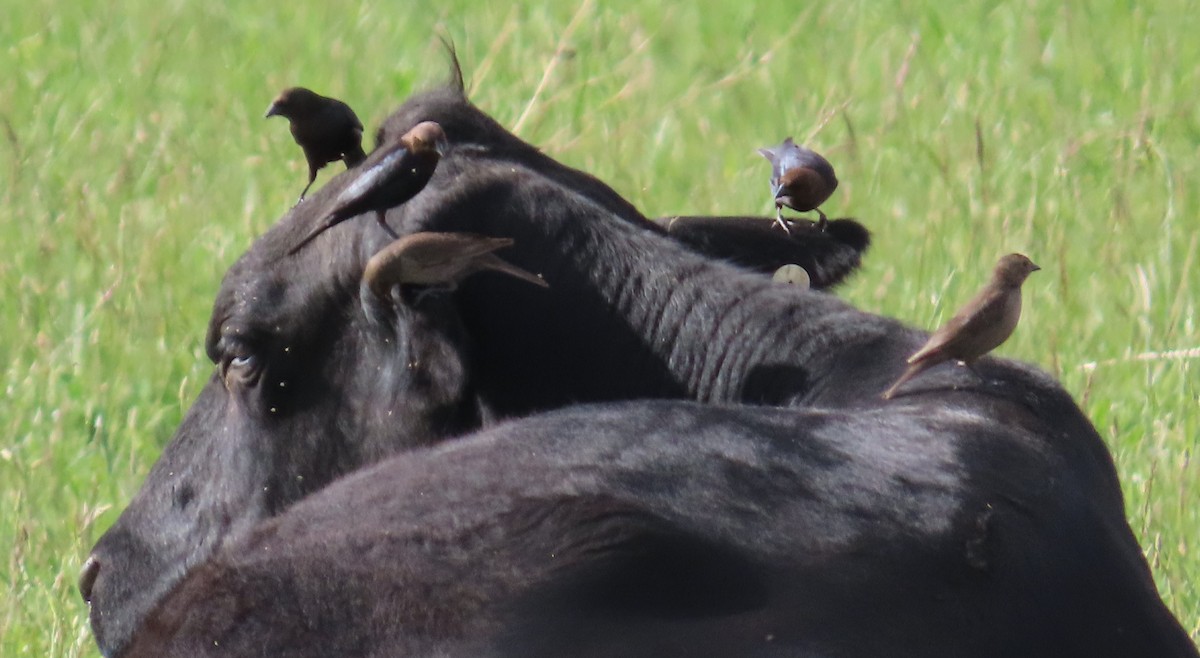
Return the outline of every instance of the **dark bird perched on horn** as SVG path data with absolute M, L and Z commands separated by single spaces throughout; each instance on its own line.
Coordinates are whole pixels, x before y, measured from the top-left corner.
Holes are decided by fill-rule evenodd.
M 787 137 L 779 146 L 761 148 L 757 151 L 772 164 L 771 189 L 777 212 L 776 220 L 783 229 L 790 233 L 790 229 L 782 217 L 782 207 L 786 206 L 801 212 L 816 210 L 819 216 L 817 227 L 823 231 L 827 223 L 826 215 L 818 207 L 827 200 L 839 184 L 832 165 L 820 154 L 794 143 L 791 137 Z
M 309 168 L 309 179 L 298 200 L 302 201 L 315 179 L 319 170 L 329 163 L 342 159 L 348 169 L 362 162 L 366 156 L 361 145 L 363 125 L 350 107 L 338 99 L 323 96 L 303 87 L 292 87 L 281 92 L 266 110 L 265 117 L 282 116 L 288 119 L 293 138 L 303 151 Z
M 1029 275 L 1041 269 L 1023 254 L 1015 253 L 1001 257 L 994 270 L 990 282 L 947 323 L 936 331 L 922 348 L 908 358 L 909 368 L 882 396 L 884 400 L 893 397 L 900 386 L 922 372 L 945 361 L 956 360 L 968 367 L 976 360 L 1005 342 L 1016 328 L 1021 312 L 1021 286 Z
M 387 298 L 392 287 L 398 285 L 416 285 L 452 291 L 461 281 L 475 273 L 486 270 L 501 272 L 544 288 L 549 286 L 541 277 L 509 263 L 492 253 L 515 243 L 512 239 L 460 232 L 419 232 L 399 238 L 369 259 L 362 278 L 377 297 Z
M 394 238 L 399 236 L 387 225 L 385 214 L 387 210 L 404 203 L 421 191 L 431 178 L 446 147 L 446 136 L 440 125 L 430 120 L 418 124 L 398 138 L 375 149 L 359 168 L 360 174 L 348 184 L 332 202 L 332 207 L 316 228 L 287 253 L 294 254 L 324 231 L 345 220 L 373 210 L 379 225 Z

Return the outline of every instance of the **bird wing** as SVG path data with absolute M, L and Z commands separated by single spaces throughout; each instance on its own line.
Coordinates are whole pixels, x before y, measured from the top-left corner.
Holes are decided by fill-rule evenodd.
M 385 151 L 375 163 L 370 163 L 371 157 L 361 167 L 362 172 L 339 194 L 335 206 L 342 207 L 363 199 L 383 186 L 396 171 L 404 166 L 404 161 L 409 152 L 403 148 L 398 148 L 391 150 Z
M 404 257 L 422 266 L 427 267 L 460 261 L 467 261 L 477 259 L 489 253 L 513 244 L 513 240 L 508 238 L 495 238 L 472 234 L 446 233 L 426 236 L 420 242 L 412 244 L 401 252 Z
M 505 261 L 494 254 L 489 253 L 481 256 L 474 260 L 478 269 L 485 269 L 500 272 L 543 288 L 548 288 L 549 284 L 539 276 Z
M 924 360 L 937 353 L 945 351 L 953 351 L 953 344 L 997 323 L 1003 314 L 1004 306 L 1004 290 L 989 284 L 973 298 L 954 316 L 934 333 L 925 345 L 908 359 L 909 364 Z
M 788 156 L 789 146 L 793 144 L 789 136 L 784 142 L 777 146 L 773 147 L 765 147 L 758 149 L 758 152 L 772 164 L 772 175 L 770 181 L 773 195 L 777 194 L 780 184 L 780 178 L 787 169 L 785 165 Z
M 779 179 L 782 172 L 778 164 L 778 153 L 776 148 L 765 147 L 758 149 L 758 152 L 771 163 L 772 168 L 772 172 L 770 180 L 770 184 L 773 196 L 777 195 L 779 188 Z
M 326 119 L 332 123 L 344 126 L 351 129 L 356 128 L 361 132 L 363 129 L 363 125 L 351 107 L 346 103 L 338 99 L 329 99 L 331 102 L 326 105 L 325 110 Z
M 776 155 L 776 149 L 772 147 L 762 147 L 757 150 L 757 152 L 769 161 L 774 162 Z
M 778 148 L 776 164 L 781 176 L 784 172 L 800 167 L 804 167 L 809 165 L 805 158 L 805 149 L 795 144 L 790 137 Z

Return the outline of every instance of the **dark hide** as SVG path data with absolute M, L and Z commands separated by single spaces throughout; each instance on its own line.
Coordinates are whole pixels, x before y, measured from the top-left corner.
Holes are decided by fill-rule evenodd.
M 1044 395 L 1034 402 L 1010 385 L 990 396 L 948 392 L 945 405 L 905 404 L 853 412 L 707 406 L 684 402 L 633 402 L 549 412 L 434 448 L 405 454 L 335 483 L 264 525 L 191 575 L 157 610 L 128 656 L 176 656 L 841 656 L 1110 657 L 1197 655 L 1180 628 L 1162 606 L 1120 514 L 1099 517 L 1087 493 L 1107 486 L 1084 424 L 1065 395 Z M 1049 387 L 1051 383 L 1021 369 L 1005 369 L 1010 380 Z
M 699 255 L 671 240 L 603 183 L 544 156 L 495 124 L 452 87 L 417 96 L 386 121 L 385 135 L 429 119 L 441 123 L 452 143 L 425 191 L 387 215 L 399 232 L 462 230 L 516 239 L 502 257 L 547 279 L 548 292 L 491 274 L 468 280 L 452 297 L 470 341 L 470 383 L 487 410 L 504 417 L 580 402 L 673 397 L 716 403 L 774 404 L 792 409 L 640 402 L 531 419 L 398 461 L 312 499 L 312 503 L 232 545 L 180 589 L 147 625 L 146 648 L 166 639 L 178 648 L 248 641 L 256 653 L 290 652 L 290 641 L 335 653 L 487 653 L 500 645 L 511 655 L 611 655 L 615 641 L 647 654 L 705 653 L 723 637 L 759 638 L 765 654 L 783 637 L 782 655 L 873 655 L 895 653 L 1010 655 L 1115 655 L 1195 655 L 1184 634 L 1161 602 L 1125 516 L 1115 469 L 1102 441 L 1059 385 L 1035 371 L 992 358 L 979 362 L 980 379 L 949 365 L 931 371 L 902 398 L 885 403 L 878 398 L 926 336 L 817 292 L 802 291 Z M 254 245 L 265 275 L 319 272 L 335 281 L 296 285 L 281 296 L 309 299 L 291 318 L 325 317 L 324 309 L 355 307 L 314 293 L 349 282 L 387 237 L 367 219 L 340 224 L 289 260 L 261 255 L 282 253 L 320 219 L 320 204 L 353 179 L 350 171 L 326 186 Z M 167 555 L 175 571 L 118 575 L 160 592 L 195 562 Z M 626 586 L 672 563 L 681 567 L 646 604 Z M 751 583 L 726 602 L 711 591 L 674 590 L 701 577 Z M 388 403 L 331 414 L 316 397 L 295 410 L 359 426 L 352 413 L 380 415 Z M 149 517 L 128 510 L 113 531 L 155 537 Z M 233 448 L 272 437 L 259 427 L 237 425 Z M 209 344 L 243 347 L 221 322 Z M 396 415 L 395 438 L 424 422 Z M 616 532 L 617 558 L 604 549 L 606 532 Z M 117 612 L 131 629 L 142 609 Z M 600 545 L 587 543 L 595 515 L 599 522 Z M 732 655 L 755 653 L 750 644 L 738 644 Z M 318 350 L 315 364 L 337 363 Z M 827 484 L 811 479 L 833 468 Z M 751 459 L 766 450 L 779 461 Z M 261 470 L 279 466 L 249 458 Z

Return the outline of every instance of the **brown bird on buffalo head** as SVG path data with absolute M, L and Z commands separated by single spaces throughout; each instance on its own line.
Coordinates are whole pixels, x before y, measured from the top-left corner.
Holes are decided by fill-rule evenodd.
M 289 120 L 291 132 L 296 142 L 303 150 L 309 169 L 309 179 L 298 200 L 303 200 L 321 168 L 334 161 L 343 160 L 348 169 L 363 161 L 366 157 L 361 145 L 363 126 L 351 108 L 345 103 L 337 99 L 323 96 L 303 87 L 292 87 L 281 92 L 268 108 L 265 117 L 282 116 Z
M 832 166 L 822 155 L 795 143 L 789 136 L 778 146 L 771 148 L 761 148 L 757 151 L 772 164 L 771 188 L 777 212 L 777 222 L 790 235 L 790 229 L 782 217 L 782 207 L 786 206 L 801 212 L 816 210 L 819 216 L 818 228 L 823 231 L 828 221 L 825 215 L 818 207 L 827 200 L 839 184 Z
M 430 120 L 418 124 L 396 140 L 376 148 L 359 168 L 358 176 L 346 186 L 332 202 L 332 208 L 317 227 L 287 253 L 294 254 L 322 232 L 347 219 L 371 211 L 376 212 L 376 220 L 385 231 L 394 238 L 399 237 L 386 223 L 386 211 L 409 200 L 424 188 L 432 176 L 446 146 L 446 136 L 440 125 Z
M 929 368 L 949 360 L 956 360 L 968 367 L 977 359 L 999 346 L 1013 333 L 1021 314 L 1021 286 L 1029 275 L 1040 268 L 1024 255 L 1016 253 L 1002 257 L 995 268 L 990 282 L 947 323 L 933 334 L 922 348 L 908 358 L 909 368 L 881 397 L 889 400 L 904 383 Z
M 498 271 L 542 287 L 549 287 L 542 278 L 499 258 L 492 252 L 513 245 L 513 239 L 486 236 L 470 233 L 419 232 L 399 238 L 370 259 L 362 276 L 376 296 L 386 299 L 391 288 L 397 285 L 418 285 L 443 290 L 454 290 L 462 280 L 475 273 L 486 270 Z

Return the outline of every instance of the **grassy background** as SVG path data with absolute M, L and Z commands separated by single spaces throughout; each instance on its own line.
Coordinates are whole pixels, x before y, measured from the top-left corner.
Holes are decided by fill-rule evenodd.
M 1111 446 L 1123 477 L 1130 519 L 1153 566 L 1161 593 L 1195 638 L 1200 630 L 1200 478 L 1191 460 L 1200 434 L 1200 355 L 1162 352 L 1199 347 L 1200 237 L 1200 20 L 1192 2 L 932 2 L 758 3 L 736 0 L 702 9 L 654 2 L 476 6 L 462 1 L 377 5 L 340 2 L 187 3 L 180 0 L 129 0 L 118 10 L 90 9 L 77 0 L 0 2 L 0 245 L 0 369 L 0 544 L 0 656 L 96 655 L 74 580 L 86 551 L 129 499 L 211 368 L 201 350 L 205 322 L 223 270 L 292 202 L 304 182 L 304 163 L 283 122 L 260 117 L 279 88 L 299 83 L 348 100 L 371 129 L 411 91 L 444 78 L 445 58 L 433 35 L 440 31 L 455 40 L 477 103 L 549 153 L 612 183 L 649 214 L 767 212 L 766 165 L 752 150 L 792 134 L 831 157 L 843 182 L 826 210 L 859 218 L 876 232 L 864 271 L 840 293 L 863 307 L 931 328 L 976 290 L 999 254 L 1022 250 L 1045 268 L 1028 282 L 1023 326 L 1001 352 L 1048 368 L 1076 395 Z

